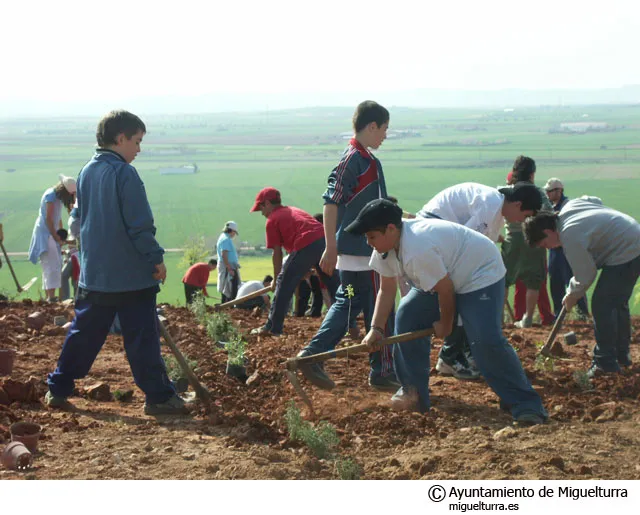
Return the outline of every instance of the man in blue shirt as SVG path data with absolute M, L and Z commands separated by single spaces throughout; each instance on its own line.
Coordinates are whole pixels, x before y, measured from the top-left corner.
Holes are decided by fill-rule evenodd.
M 235 299 L 241 282 L 239 272 L 239 259 L 233 240 L 238 234 L 238 228 L 236 222 L 232 221 L 228 221 L 223 228 L 223 231 L 217 242 L 218 268 L 218 279 L 217 288 L 221 295 L 221 302 L 223 303 Z
M 77 183 L 78 216 L 80 220 L 80 236 L 82 243 L 82 264 L 73 322 L 65 340 L 56 370 L 47 377 L 49 387 L 44 402 L 51 407 L 68 407 L 67 398 L 74 392 L 74 380 L 87 376 L 117 314 L 120 322 L 126 354 L 136 383 L 146 395 L 144 411 L 148 415 L 186 413 L 187 409 L 168 378 L 161 354 L 156 309 L 156 296 L 159 291 L 159 282 L 166 279 L 166 270 L 163 260 L 164 249 L 157 243 L 153 217 L 142 180 L 131 163 L 140 151 L 140 145 L 146 130 L 144 123 L 135 115 L 126 111 L 111 111 L 100 121 L 96 135 L 99 148 L 80 173 Z

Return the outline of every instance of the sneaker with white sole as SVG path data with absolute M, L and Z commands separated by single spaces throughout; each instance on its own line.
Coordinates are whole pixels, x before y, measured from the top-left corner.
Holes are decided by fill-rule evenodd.
M 419 398 L 416 390 L 412 388 L 407 388 L 401 387 L 391 398 L 391 406 L 394 411 L 420 411 L 419 406 Z
M 532 319 L 524 315 L 521 320 L 514 323 L 515 327 L 520 328 L 531 328 L 532 326 Z
M 476 370 L 471 369 L 458 361 L 452 362 L 448 362 L 439 357 L 435 368 L 441 375 L 448 376 L 452 376 L 460 380 L 477 380 L 480 376 L 480 372 Z

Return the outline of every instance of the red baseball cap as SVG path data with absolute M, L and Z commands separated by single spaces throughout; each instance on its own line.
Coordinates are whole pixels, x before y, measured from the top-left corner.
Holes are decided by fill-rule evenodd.
M 507 184 L 511 184 L 511 183 L 513 179 L 513 171 L 511 171 L 507 174 L 506 179 Z
M 260 210 L 260 204 L 261 204 L 268 200 L 269 201 L 280 200 L 280 192 L 276 189 L 272 187 L 265 187 L 256 195 L 255 202 L 250 212 L 255 212 Z

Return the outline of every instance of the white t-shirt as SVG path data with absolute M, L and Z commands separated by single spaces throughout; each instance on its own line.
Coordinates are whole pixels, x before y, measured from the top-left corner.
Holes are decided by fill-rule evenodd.
M 244 297 L 242 296 L 248 295 L 257 291 L 265 287 L 262 281 L 254 280 L 243 282 L 238 290 L 237 294 L 237 298 Z
M 443 220 L 418 218 L 413 220 L 403 220 L 402 232 L 398 254 L 392 249 L 384 260 L 381 254 L 374 250 L 370 263 L 371 267 L 381 275 L 387 277 L 403 276 L 411 285 L 424 291 L 429 291 L 448 274 L 453 282 L 455 292 L 459 294 L 470 293 L 494 284 L 504 277 L 506 271 L 499 251 L 495 244 L 486 237 L 464 226 Z
M 486 236 L 493 241 L 497 241 L 504 223 L 504 219 L 501 213 L 504 201 L 504 197 L 497 189 L 477 183 L 467 182 L 450 187 L 442 191 L 435 196 L 416 214 L 423 219 L 427 213 L 432 213 L 445 220 L 463 225 Z

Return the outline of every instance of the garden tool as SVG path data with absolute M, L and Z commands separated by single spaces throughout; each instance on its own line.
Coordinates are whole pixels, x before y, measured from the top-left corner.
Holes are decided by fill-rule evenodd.
M 38 277 L 33 277 L 28 283 L 21 287 L 20 284 L 15 273 L 10 261 L 9 257 L 3 244 L 3 237 L 2 224 L 0 224 L 0 247 L 4 255 L 6 261 L 16 285 L 18 293 L 21 293 L 29 289 L 36 281 Z
M 305 404 L 309 407 L 311 413 L 315 418 L 315 413 L 310 399 L 302 387 L 299 381 L 296 373 L 300 365 L 323 362 L 330 359 L 369 351 L 367 344 L 359 344 L 309 356 L 290 358 L 285 362 L 286 374 L 292 385 Z M 434 330 L 431 328 L 407 333 L 405 333 L 384 339 L 376 343 L 379 347 L 409 341 L 434 334 Z
M 267 293 L 271 291 L 271 287 L 268 286 L 249 294 L 239 298 L 220 304 L 214 305 L 214 311 L 218 311 L 236 305 L 241 304 L 247 301 L 258 297 Z
M 515 323 L 515 318 L 514 313 L 508 299 L 505 298 L 505 304 L 509 315 L 511 320 L 511 323 Z
M 566 310 L 564 304 L 557 318 L 544 346 L 542 348 L 540 352 L 541 356 L 549 357 L 551 356 L 550 352 L 551 348 L 560 329 L 562 325 L 564 319 L 566 315 Z
M 205 409 L 208 411 L 211 405 L 211 397 L 208 391 L 199 381 L 189 366 L 187 362 L 173 340 L 173 339 L 163 323 L 167 319 L 158 315 L 158 324 L 162 335 L 166 343 L 169 347 L 190 384 L 194 390 L 198 399 L 205 405 Z

